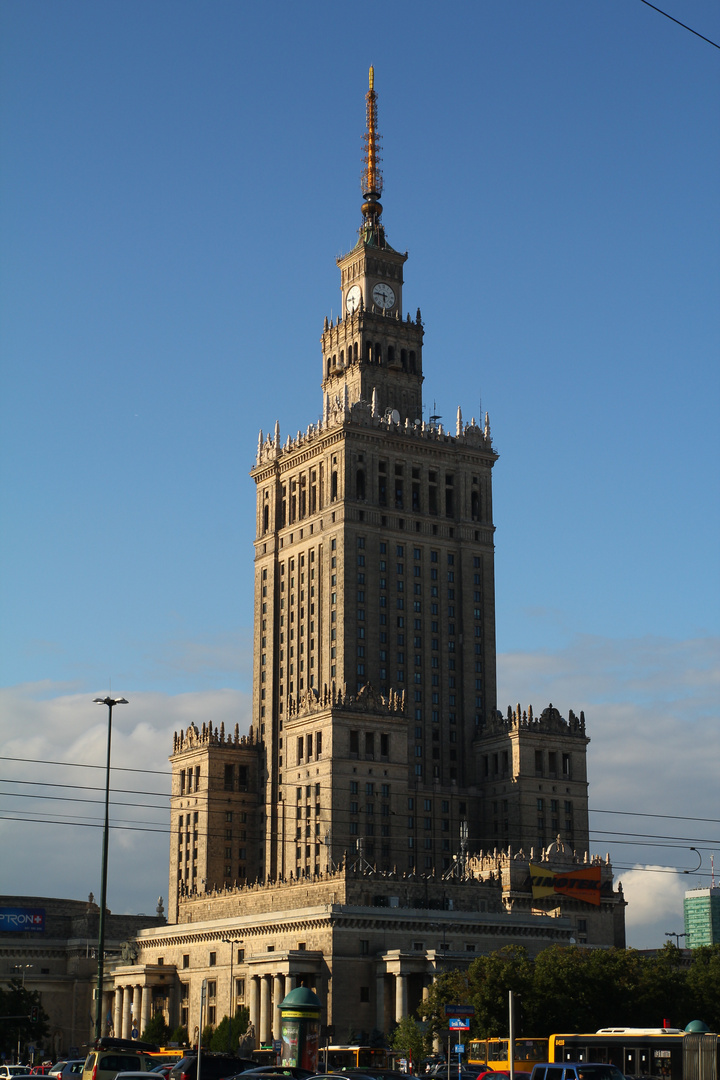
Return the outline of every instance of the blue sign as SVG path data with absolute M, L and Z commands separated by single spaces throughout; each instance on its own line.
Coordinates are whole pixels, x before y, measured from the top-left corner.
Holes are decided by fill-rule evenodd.
M 2 907 L 0 911 L 0 932 L 45 932 L 45 909 L 18 908 Z
M 448 1021 L 448 1025 L 449 1029 L 464 1030 L 469 1030 L 470 1026 L 466 1018 L 450 1018 Z
M 465 1049 L 464 1044 L 455 1044 L 453 1048 L 453 1052 L 457 1054 L 463 1054 Z

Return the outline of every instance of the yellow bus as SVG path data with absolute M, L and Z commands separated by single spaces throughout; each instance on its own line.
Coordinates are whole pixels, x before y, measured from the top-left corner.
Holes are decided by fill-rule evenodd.
M 717 1034 L 703 1031 L 685 1031 L 675 1028 L 629 1028 L 620 1027 L 602 1029 L 590 1034 L 556 1034 L 550 1037 L 547 1062 L 592 1062 L 614 1064 L 627 1077 L 657 1078 L 657 1080 L 716 1080 L 720 1075 L 719 1044 Z
M 331 1045 L 319 1048 L 319 1060 L 323 1062 L 324 1071 L 338 1072 L 344 1070 L 358 1068 L 368 1068 L 383 1069 L 388 1068 L 388 1052 L 386 1048 L 344 1044 L 342 1045 Z
M 468 1041 L 467 1064 L 471 1067 L 487 1065 L 492 1071 L 510 1071 L 509 1038 L 490 1038 L 488 1039 L 472 1039 Z M 551 1060 L 548 1056 L 549 1050 L 549 1038 L 516 1038 L 514 1046 L 514 1072 L 531 1074 L 534 1064 Z

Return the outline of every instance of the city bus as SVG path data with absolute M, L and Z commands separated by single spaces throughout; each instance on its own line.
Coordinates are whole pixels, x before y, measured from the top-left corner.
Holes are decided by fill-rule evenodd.
M 344 1044 L 320 1047 L 319 1056 L 323 1062 L 325 1071 L 331 1071 L 335 1072 L 350 1069 L 371 1067 L 377 1069 L 383 1069 L 388 1068 L 388 1048 Z
M 469 1067 L 487 1065 L 494 1071 L 510 1071 L 509 1038 L 490 1038 L 468 1040 L 467 1063 Z M 534 1064 L 554 1060 L 549 1057 L 549 1038 L 516 1038 L 514 1045 L 514 1071 L 520 1073 L 531 1073 Z
M 589 1062 L 614 1064 L 628 1078 L 657 1078 L 661 1080 L 717 1080 L 720 1075 L 718 1036 L 712 1033 L 691 1032 L 670 1028 L 607 1028 L 588 1034 L 555 1034 L 550 1037 L 547 1062 Z

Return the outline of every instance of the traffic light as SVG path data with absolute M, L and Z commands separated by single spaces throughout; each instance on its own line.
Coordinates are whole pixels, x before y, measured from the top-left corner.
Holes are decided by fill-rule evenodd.
M 32 1006 L 30 1012 L 30 1019 L 31 1023 L 36 1023 L 39 1018 L 39 1006 Z

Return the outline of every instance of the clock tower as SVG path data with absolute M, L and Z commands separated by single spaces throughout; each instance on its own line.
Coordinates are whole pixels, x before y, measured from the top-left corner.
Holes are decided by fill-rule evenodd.
M 403 267 L 408 254 L 398 252 L 387 243 L 381 216 L 382 175 L 379 165 L 377 122 L 377 97 L 374 87 L 374 71 L 370 68 L 369 88 L 366 97 L 366 131 L 362 180 L 363 202 L 358 241 L 350 252 L 338 259 L 341 279 L 342 317 L 333 325 L 327 322 L 322 336 L 323 376 L 322 386 L 327 405 L 337 400 L 351 404 L 363 400 L 370 402 L 377 415 L 397 413 L 402 423 L 420 424 L 422 416 L 422 328 L 419 310 L 415 321 L 402 317 Z

